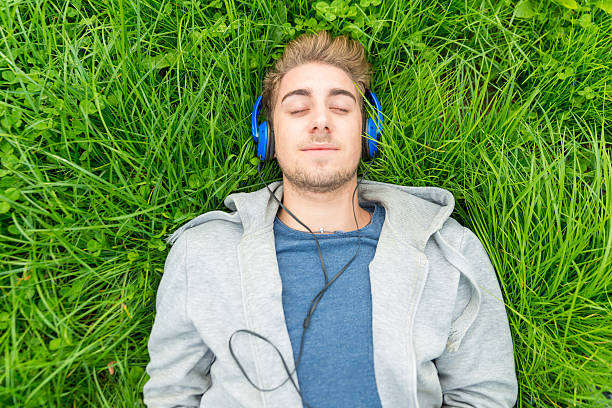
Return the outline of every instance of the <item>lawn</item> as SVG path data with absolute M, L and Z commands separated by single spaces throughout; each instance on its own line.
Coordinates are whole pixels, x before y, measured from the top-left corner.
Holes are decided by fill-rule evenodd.
M 519 382 L 519 407 L 611 406 L 612 378 L 612 166 L 611 162 L 612 46 L 612 0 L 500 1 L 339 0 L 327 1 L 215 0 L 128 1 L 120 0 L 2 0 L 0 10 L 0 341 L 0 407 L 142 407 L 142 387 L 146 381 L 147 341 L 154 316 L 155 295 L 168 249 L 164 237 L 188 220 L 205 211 L 224 208 L 223 200 L 230 192 L 262 189 L 250 134 L 250 114 L 264 75 L 291 37 L 323 29 L 352 36 L 364 44 L 374 71 L 372 88 L 382 102 L 386 123 L 379 154 L 367 178 L 396 184 L 444 187 L 458 200 L 454 216 L 480 236 L 498 273 L 513 336 Z M 281 179 L 277 164 L 265 164 L 262 173 L 267 182 Z

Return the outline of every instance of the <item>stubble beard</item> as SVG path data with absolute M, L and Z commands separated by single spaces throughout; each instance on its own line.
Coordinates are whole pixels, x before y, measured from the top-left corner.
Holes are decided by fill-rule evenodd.
M 334 173 L 330 174 L 323 174 L 319 172 L 310 172 L 305 169 L 298 166 L 293 167 L 287 166 L 277 158 L 278 164 L 284 176 L 288 182 L 292 184 L 295 188 L 304 192 L 317 193 L 327 193 L 339 190 L 342 187 L 353 180 L 357 172 L 359 165 L 359 158 L 354 164 L 347 168 L 340 169 Z

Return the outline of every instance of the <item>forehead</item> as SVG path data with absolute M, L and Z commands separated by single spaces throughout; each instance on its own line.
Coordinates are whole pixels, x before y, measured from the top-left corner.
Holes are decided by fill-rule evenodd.
M 281 101 L 283 95 L 296 89 L 303 88 L 311 88 L 314 95 L 319 94 L 326 94 L 329 90 L 338 88 L 347 90 L 357 98 L 358 92 L 351 78 L 344 70 L 327 64 L 319 63 L 309 63 L 300 65 L 288 71 L 283 77 L 279 85 L 277 96 L 277 103 Z

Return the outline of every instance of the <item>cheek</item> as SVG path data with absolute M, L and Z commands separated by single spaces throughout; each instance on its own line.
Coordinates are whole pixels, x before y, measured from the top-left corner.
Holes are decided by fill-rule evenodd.
M 356 150 L 360 150 L 362 145 L 362 141 L 363 137 L 362 132 L 362 124 L 360 119 L 359 117 L 359 122 L 355 127 L 354 125 L 353 131 L 355 136 L 353 140 L 353 144 Z
M 287 158 L 289 153 L 294 147 L 294 141 L 291 140 L 291 136 L 287 129 L 286 129 L 281 126 L 275 126 L 275 131 L 274 135 L 275 141 L 275 145 L 274 149 L 276 157 L 281 156 L 281 158 Z

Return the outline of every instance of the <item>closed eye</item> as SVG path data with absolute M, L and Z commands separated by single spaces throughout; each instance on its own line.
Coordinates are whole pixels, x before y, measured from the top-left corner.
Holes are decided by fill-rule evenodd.
M 347 109 L 336 107 L 332 107 L 331 109 L 342 112 L 343 113 L 347 113 L 350 111 Z M 307 111 L 309 109 L 305 109 L 301 110 L 291 111 L 290 114 L 292 114 L 292 115 Z

